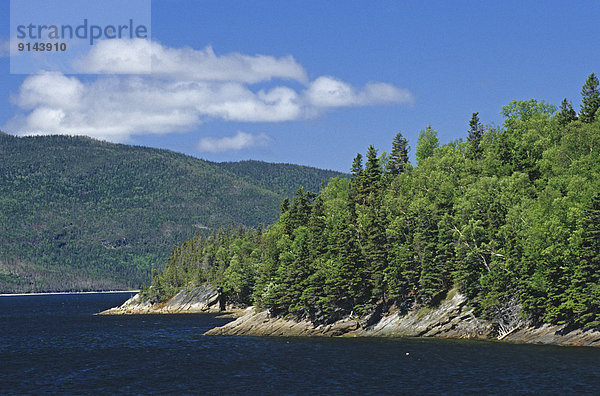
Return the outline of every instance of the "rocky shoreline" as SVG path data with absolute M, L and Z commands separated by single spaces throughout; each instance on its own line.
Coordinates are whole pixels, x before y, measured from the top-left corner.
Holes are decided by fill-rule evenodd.
M 135 295 L 120 306 L 103 311 L 99 315 L 210 313 L 220 313 L 236 319 L 226 325 L 209 330 L 205 335 L 285 336 L 363 337 L 431 337 L 465 339 L 498 340 L 519 343 L 588 346 L 600 347 L 600 331 L 570 330 L 566 327 L 546 324 L 538 327 L 524 325 L 504 332 L 500 338 L 493 323 L 475 317 L 473 310 L 467 303 L 467 297 L 457 292 L 452 294 L 437 307 L 433 309 L 422 309 L 405 312 L 391 311 L 384 315 L 375 324 L 367 325 L 356 318 L 347 318 L 328 325 L 315 325 L 307 320 L 300 321 L 270 316 L 267 311 L 258 311 L 253 307 L 240 310 L 223 304 L 221 297 L 216 289 L 208 285 L 197 287 L 186 287 L 169 300 L 162 303 L 154 303 L 142 300 L 140 294 Z
M 141 314 L 168 314 L 191 313 L 218 313 L 223 312 L 224 308 L 221 302 L 220 295 L 216 289 L 208 285 L 204 285 L 197 287 L 185 287 L 173 297 L 167 301 L 162 303 L 158 302 L 144 301 L 139 293 L 134 296 L 118 307 L 111 308 L 99 313 L 99 315 L 118 315 Z
M 209 330 L 205 335 L 287 336 L 304 336 L 355 337 L 362 336 L 371 337 L 378 336 L 401 337 L 432 337 L 462 339 L 501 340 L 516 343 L 546 344 L 582 346 L 600 346 L 600 332 L 578 330 L 568 331 L 565 327 L 546 324 L 539 327 L 530 327 L 516 328 L 498 338 L 493 324 L 475 317 L 472 308 L 468 307 L 466 297 L 456 292 L 455 295 L 441 303 L 439 307 L 431 310 L 419 310 L 406 313 L 392 312 L 385 315 L 376 324 L 364 327 L 358 320 L 347 318 L 329 325 L 314 325 L 308 321 L 299 321 L 269 316 L 266 311 L 256 311 L 254 307 L 247 308 L 241 317 L 223 326 Z

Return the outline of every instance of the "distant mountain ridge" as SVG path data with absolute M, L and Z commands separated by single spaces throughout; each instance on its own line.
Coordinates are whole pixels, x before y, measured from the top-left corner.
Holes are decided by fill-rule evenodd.
M 172 247 L 195 232 L 234 224 L 246 226 L 268 225 L 278 217 L 281 200 L 290 196 L 301 186 L 308 190 L 316 191 L 332 177 L 346 176 L 339 172 L 288 164 L 274 164 L 257 161 L 216 163 L 165 150 L 104 142 L 85 137 L 53 136 L 17 137 L 0 132 L 0 292 L 117 289 L 136 287 L 141 283 L 149 281 L 152 269 L 162 265 Z

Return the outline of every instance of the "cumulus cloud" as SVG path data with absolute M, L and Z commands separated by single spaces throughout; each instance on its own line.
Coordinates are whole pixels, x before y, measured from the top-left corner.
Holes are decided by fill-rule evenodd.
M 8 131 L 22 135 L 31 134 L 58 134 L 85 135 L 117 142 L 128 141 L 133 135 L 170 133 L 190 130 L 213 119 L 241 122 L 280 122 L 298 120 L 340 107 L 376 105 L 388 103 L 411 103 L 413 99 L 410 91 L 385 83 L 370 83 L 358 88 L 331 76 L 323 76 L 309 82 L 305 70 L 290 56 L 277 58 L 272 56 L 235 54 L 216 55 L 210 47 L 200 50 L 185 48 L 171 48 L 141 40 L 107 40 L 93 47 L 86 57 L 79 60 L 78 66 L 82 71 L 103 73 L 93 77 L 66 76 L 58 72 L 44 72 L 27 77 L 12 100 L 21 110 L 3 127 Z M 144 57 L 150 52 L 152 58 L 152 73 L 146 74 Z M 245 135 L 235 135 L 232 139 L 239 142 Z
M 87 54 L 80 58 L 74 60 L 74 69 L 79 72 L 83 73 L 100 74 L 147 74 L 151 73 L 152 50 L 150 41 L 142 39 L 135 39 L 133 40 L 103 40 L 94 45 Z
M 202 50 L 196 50 L 188 47 L 182 48 L 168 48 L 156 42 L 151 42 L 141 39 L 133 40 L 105 40 L 92 47 L 88 54 L 75 62 L 76 69 L 81 72 L 90 73 L 123 74 L 145 74 L 151 71 L 153 75 L 168 78 L 202 81 L 233 81 L 245 83 L 254 83 L 276 79 L 288 79 L 304 83 L 308 80 L 304 68 L 290 56 L 278 58 L 262 55 L 253 56 L 234 53 L 217 56 L 210 45 Z
M 306 92 L 306 97 L 309 103 L 316 107 L 341 107 L 350 106 L 371 105 L 397 102 L 402 103 L 413 103 L 413 97 L 409 90 L 398 88 L 390 84 L 382 83 L 369 83 L 361 90 L 357 90 L 349 84 L 330 76 L 322 76 L 311 82 Z
M 233 136 L 220 138 L 208 137 L 200 139 L 198 146 L 198 150 L 202 152 L 217 153 L 228 151 L 237 151 L 248 148 L 268 145 L 273 140 L 269 136 L 263 133 L 257 135 L 253 135 L 249 133 L 239 131 Z

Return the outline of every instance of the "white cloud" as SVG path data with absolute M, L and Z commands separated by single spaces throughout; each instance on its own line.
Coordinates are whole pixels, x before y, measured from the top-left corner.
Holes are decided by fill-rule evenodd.
M 258 55 L 228 54 L 217 57 L 210 47 L 202 50 L 168 48 L 157 44 L 152 47 L 152 74 L 144 74 L 143 53 L 148 50 L 148 42 L 141 40 L 126 41 L 112 40 L 103 42 L 94 47 L 85 59 L 80 60 L 79 66 L 87 71 L 111 73 L 92 77 L 66 76 L 57 72 L 45 72 L 27 77 L 12 100 L 21 109 L 2 129 L 21 135 L 32 134 L 60 134 L 85 135 L 117 142 L 128 141 L 133 135 L 152 134 L 163 134 L 189 130 L 213 119 L 241 122 L 280 122 L 298 120 L 338 107 L 374 105 L 388 103 L 411 103 L 413 99 L 410 91 L 385 83 L 369 83 L 360 89 L 334 77 L 324 76 L 308 82 L 303 68 L 290 56 L 280 58 Z M 285 81 L 305 83 L 305 89 L 295 88 Z M 252 85 L 262 82 L 260 86 Z
M 248 148 L 268 145 L 272 140 L 269 136 L 263 133 L 257 135 L 253 135 L 249 133 L 238 131 L 234 136 L 221 138 L 207 137 L 200 139 L 198 146 L 198 150 L 202 152 L 218 153 L 228 151 L 237 151 Z
M 330 76 L 322 76 L 311 82 L 305 94 L 308 102 L 315 107 L 339 107 L 382 104 L 387 103 L 413 103 L 413 97 L 409 90 L 398 88 L 392 85 L 384 83 L 372 83 L 366 84 L 362 90 L 358 91 L 349 84 Z
M 81 58 L 74 60 L 74 68 L 79 72 L 97 74 L 147 74 L 151 73 L 151 69 L 152 51 L 150 41 L 142 39 L 135 39 L 133 40 L 103 40 L 94 45 L 86 55 Z
M 217 56 L 210 45 L 202 50 L 196 50 L 188 47 L 180 48 L 171 48 L 165 47 L 158 43 L 140 39 L 133 40 L 104 40 L 95 45 L 85 57 L 78 59 L 75 63 L 77 70 L 88 73 L 123 74 L 145 74 L 151 71 L 154 76 L 185 80 L 204 81 L 233 81 L 245 83 L 255 83 L 277 79 L 287 79 L 306 83 L 307 77 L 304 68 L 295 61 L 293 57 L 289 56 L 277 58 L 271 56 L 259 55 L 250 56 L 237 53 L 233 53 Z
M 17 104 L 22 108 L 27 109 L 33 109 L 39 106 L 43 107 L 47 106 L 54 107 L 65 107 L 69 109 L 77 108 L 83 98 L 84 84 L 74 77 L 66 77 L 60 73 L 52 72 L 48 72 L 26 79 L 21 86 Z

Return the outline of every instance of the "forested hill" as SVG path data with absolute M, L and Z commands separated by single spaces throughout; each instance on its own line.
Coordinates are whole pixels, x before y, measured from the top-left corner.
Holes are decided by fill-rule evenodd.
M 317 191 L 323 182 L 341 173 L 302 166 L 283 164 L 271 164 L 253 161 L 240 166 L 235 163 L 214 163 L 170 151 L 103 142 L 84 137 L 50 136 L 21 138 L 0 132 L 0 292 L 15 291 L 82 290 L 136 287 L 150 279 L 151 269 L 163 264 L 173 245 L 201 231 L 234 223 L 247 226 L 269 225 L 280 215 L 280 202 L 302 186 Z
M 303 186 L 306 190 L 313 191 L 319 191 L 322 186 L 316 183 L 315 174 L 316 169 L 311 167 L 288 164 L 270 163 L 248 160 L 249 161 L 229 162 L 218 163 L 219 167 L 223 168 L 250 183 L 278 193 L 291 198 L 298 190 L 298 186 Z M 340 175 L 329 171 L 321 171 L 325 177 L 321 179 L 325 183 L 332 177 Z M 290 183 L 290 180 L 295 180 L 295 184 Z
M 408 161 L 408 141 L 398 132 L 389 155 L 379 155 L 373 146 L 369 147 L 364 161 L 360 153 L 354 160 L 351 179 L 333 179 L 318 195 L 300 191 L 273 226 L 265 230 L 248 231 L 225 229 L 206 237 L 194 237 L 174 249 L 165 271 L 153 278 L 152 287 L 144 291 L 145 296 L 164 301 L 185 284 L 209 282 L 221 287 L 230 302 L 257 305 L 274 315 L 309 319 L 316 323 L 329 323 L 351 315 L 372 324 L 386 310 L 423 309 L 425 313 L 456 289 L 465 295 L 478 314 L 492 321 L 504 335 L 527 322 L 530 326 L 547 322 L 581 328 L 600 328 L 600 109 L 599 81 L 593 73 L 583 86 L 581 110 L 577 114 L 566 98 L 559 107 L 535 100 L 514 101 L 502 108 L 503 126 L 485 128 L 475 112 L 465 124 L 464 138 L 441 145 L 432 126 L 422 130 L 416 143 L 416 167 Z

